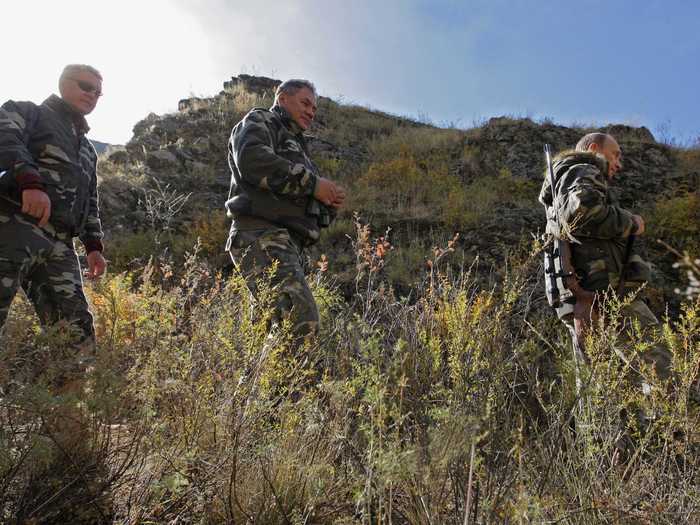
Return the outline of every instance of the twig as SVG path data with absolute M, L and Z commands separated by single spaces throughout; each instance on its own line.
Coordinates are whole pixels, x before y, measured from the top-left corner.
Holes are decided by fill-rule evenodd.
M 470 455 L 470 462 L 468 479 L 467 496 L 465 506 L 464 525 L 469 525 L 469 521 L 472 495 L 472 487 L 474 466 L 475 456 L 475 451 L 476 443 L 473 439 L 471 446 Z

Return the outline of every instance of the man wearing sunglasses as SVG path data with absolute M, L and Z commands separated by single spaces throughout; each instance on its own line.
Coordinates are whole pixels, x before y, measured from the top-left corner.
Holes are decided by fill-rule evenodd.
M 101 94 L 102 76 L 95 68 L 85 65 L 67 65 L 59 79 L 59 96 L 53 94 L 40 105 L 29 102 L 7 101 L 0 109 L 0 341 L 10 305 L 20 286 L 34 306 L 43 324 L 67 326 L 69 346 L 91 351 L 94 347 L 93 319 L 84 294 L 80 265 L 73 244 L 73 237 L 79 237 L 87 254 L 87 278 L 97 278 L 105 272 L 106 262 L 102 255 L 102 230 L 99 216 L 96 171 L 97 154 L 85 135 L 89 128 L 84 117 L 93 111 Z

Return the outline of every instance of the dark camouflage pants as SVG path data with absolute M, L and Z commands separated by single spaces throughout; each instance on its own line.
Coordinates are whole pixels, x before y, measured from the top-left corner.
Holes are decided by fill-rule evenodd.
M 304 276 L 300 245 L 285 228 L 268 228 L 264 229 L 233 231 L 229 243 L 228 250 L 238 270 L 243 276 L 249 289 L 254 297 L 258 298 L 258 281 L 265 281 L 269 269 L 277 262 L 276 273 L 270 278 L 270 284 L 275 287 L 275 300 L 273 306 L 273 322 L 278 323 L 290 317 L 294 333 L 299 338 L 319 332 L 319 313 L 313 296 Z
M 62 321 L 72 324 L 76 331 L 75 345 L 94 346 L 94 333 L 93 320 L 84 294 L 80 266 L 70 238 L 53 232 L 50 226 L 45 229 L 39 228 L 23 215 L 0 212 L 0 338 L 12 302 L 20 286 L 35 308 L 43 325 L 53 325 Z
M 651 332 L 661 327 L 657 318 L 641 298 L 637 298 L 621 310 L 622 324 L 621 344 L 617 354 L 622 360 L 632 365 L 632 369 L 638 369 L 638 363 L 632 354 L 633 350 L 626 347 L 625 341 L 630 338 L 626 335 L 634 322 L 638 322 L 643 333 L 648 333 L 651 337 Z M 659 378 L 665 380 L 671 377 L 672 371 L 672 357 L 670 351 L 661 344 L 654 344 L 639 356 L 644 363 L 654 367 Z M 574 327 L 573 314 L 562 316 L 562 321 L 566 324 L 571 336 L 575 354 L 580 359 L 584 358 L 585 354 L 582 342 L 578 340 Z M 640 381 L 639 376 L 634 379 Z

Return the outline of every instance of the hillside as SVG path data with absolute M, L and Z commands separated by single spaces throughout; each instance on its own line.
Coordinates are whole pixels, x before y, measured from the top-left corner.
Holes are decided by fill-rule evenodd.
M 132 141 L 100 162 L 100 187 L 110 272 L 97 282 L 85 282 L 95 321 L 97 348 L 79 388 L 72 393 L 57 386 L 76 357 L 61 329 L 42 330 L 31 307 L 21 296 L 12 306 L 0 355 L 0 522 L 56 524 L 349 524 L 654 523 L 697 523 L 700 512 L 700 407 L 692 388 L 700 369 L 700 272 L 696 261 L 689 294 L 682 295 L 689 277 L 657 239 L 698 254 L 700 150 L 659 144 L 647 129 L 610 125 L 626 156 L 618 187 L 622 201 L 646 217 L 649 231 L 639 242 L 655 267 L 655 281 L 645 292 L 664 325 L 653 333 L 622 331 L 619 300 L 602 301 L 606 321 L 585 340 L 588 360 L 577 387 L 568 334 L 545 305 L 538 241 L 543 212 L 536 201 L 543 170 L 542 143 L 569 149 L 586 130 L 509 117 L 494 118 L 470 130 L 448 129 L 322 98 L 309 146 L 323 173 L 349 188 L 349 205 L 307 256 L 309 282 L 321 312 L 321 336 L 301 346 L 292 345 L 287 326 L 268 331 L 269 299 L 264 279 L 256 305 L 223 250 L 229 224 L 223 212 L 229 181 L 226 152 L 229 129 L 253 106 L 270 106 L 276 80 L 239 75 L 213 98 L 181 100 L 176 114 L 148 116 L 135 126 Z M 644 353 L 652 344 L 665 345 L 673 355 L 674 377 L 663 382 L 650 367 L 633 368 L 617 356 Z
M 544 167 L 542 145 L 548 141 L 556 151 L 571 148 L 588 129 L 507 117 L 493 118 L 470 130 L 446 129 L 321 97 L 317 118 L 310 131 L 309 147 L 322 172 L 349 188 L 350 201 L 337 222 L 309 254 L 314 261 L 324 252 L 342 283 L 349 281 L 353 262 L 348 234 L 353 233 L 352 217 L 355 212 L 377 232 L 391 227 L 392 257 L 386 262 L 389 278 L 399 290 L 408 293 L 425 270 L 425 253 L 459 233 L 456 258 L 469 265 L 478 254 L 481 269 L 502 264 L 506 253 L 541 233 L 543 212 L 536 200 Z M 153 230 L 168 228 L 166 239 L 157 239 L 176 254 L 191 248 L 198 236 L 202 240 L 202 253 L 218 268 L 230 264 L 222 251 L 229 224 L 222 211 L 230 183 L 225 149 L 231 128 L 252 106 L 270 107 L 277 80 L 242 75 L 224 83 L 223 89 L 216 97 L 181 99 L 177 113 L 160 116 L 151 113 L 134 127 L 134 135 L 124 151 L 117 152 L 101 165 L 101 198 L 111 257 L 118 268 L 127 268 L 132 259 L 152 252 Z M 672 291 L 677 285 L 677 272 L 670 267 L 676 260 L 654 241 L 657 237 L 680 249 L 697 248 L 697 225 L 700 220 L 697 192 L 700 154 L 693 150 L 679 150 L 657 142 L 647 129 L 619 125 L 601 127 L 616 136 L 624 152 L 624 165 L 616 184 L 622 203 L 646 217 L 651 233 L 641 240 L 645 253 L 657 267 L 654 284 L 659 301 L 677 302 Z M 189 194 L 176 213 L 147 210 L 146 201 L 153 207 Z

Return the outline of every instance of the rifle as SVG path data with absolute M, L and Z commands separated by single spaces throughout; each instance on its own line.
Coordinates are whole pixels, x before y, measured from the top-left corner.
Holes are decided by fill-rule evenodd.
M 586 290 L 581 286 L 572 261 L 572 254 L 570 242 L 560 237 L 562 229 L 558 217 L 554 175 L 549 144 L 545 144 L 544 148 L 547 164 L 548 175 L 552 196 L 552 208 L 559 235 L 554 237 L 554 258 L 559 261 L 559 268 L 555 269 L 554 277 L 561 280 L 563 288 L 569 292 L 563 302 L 574 302 L 574 324 L 577 337 L 580 342 L 592 323 L 597 317 L 594 307 L 596 293 Z

